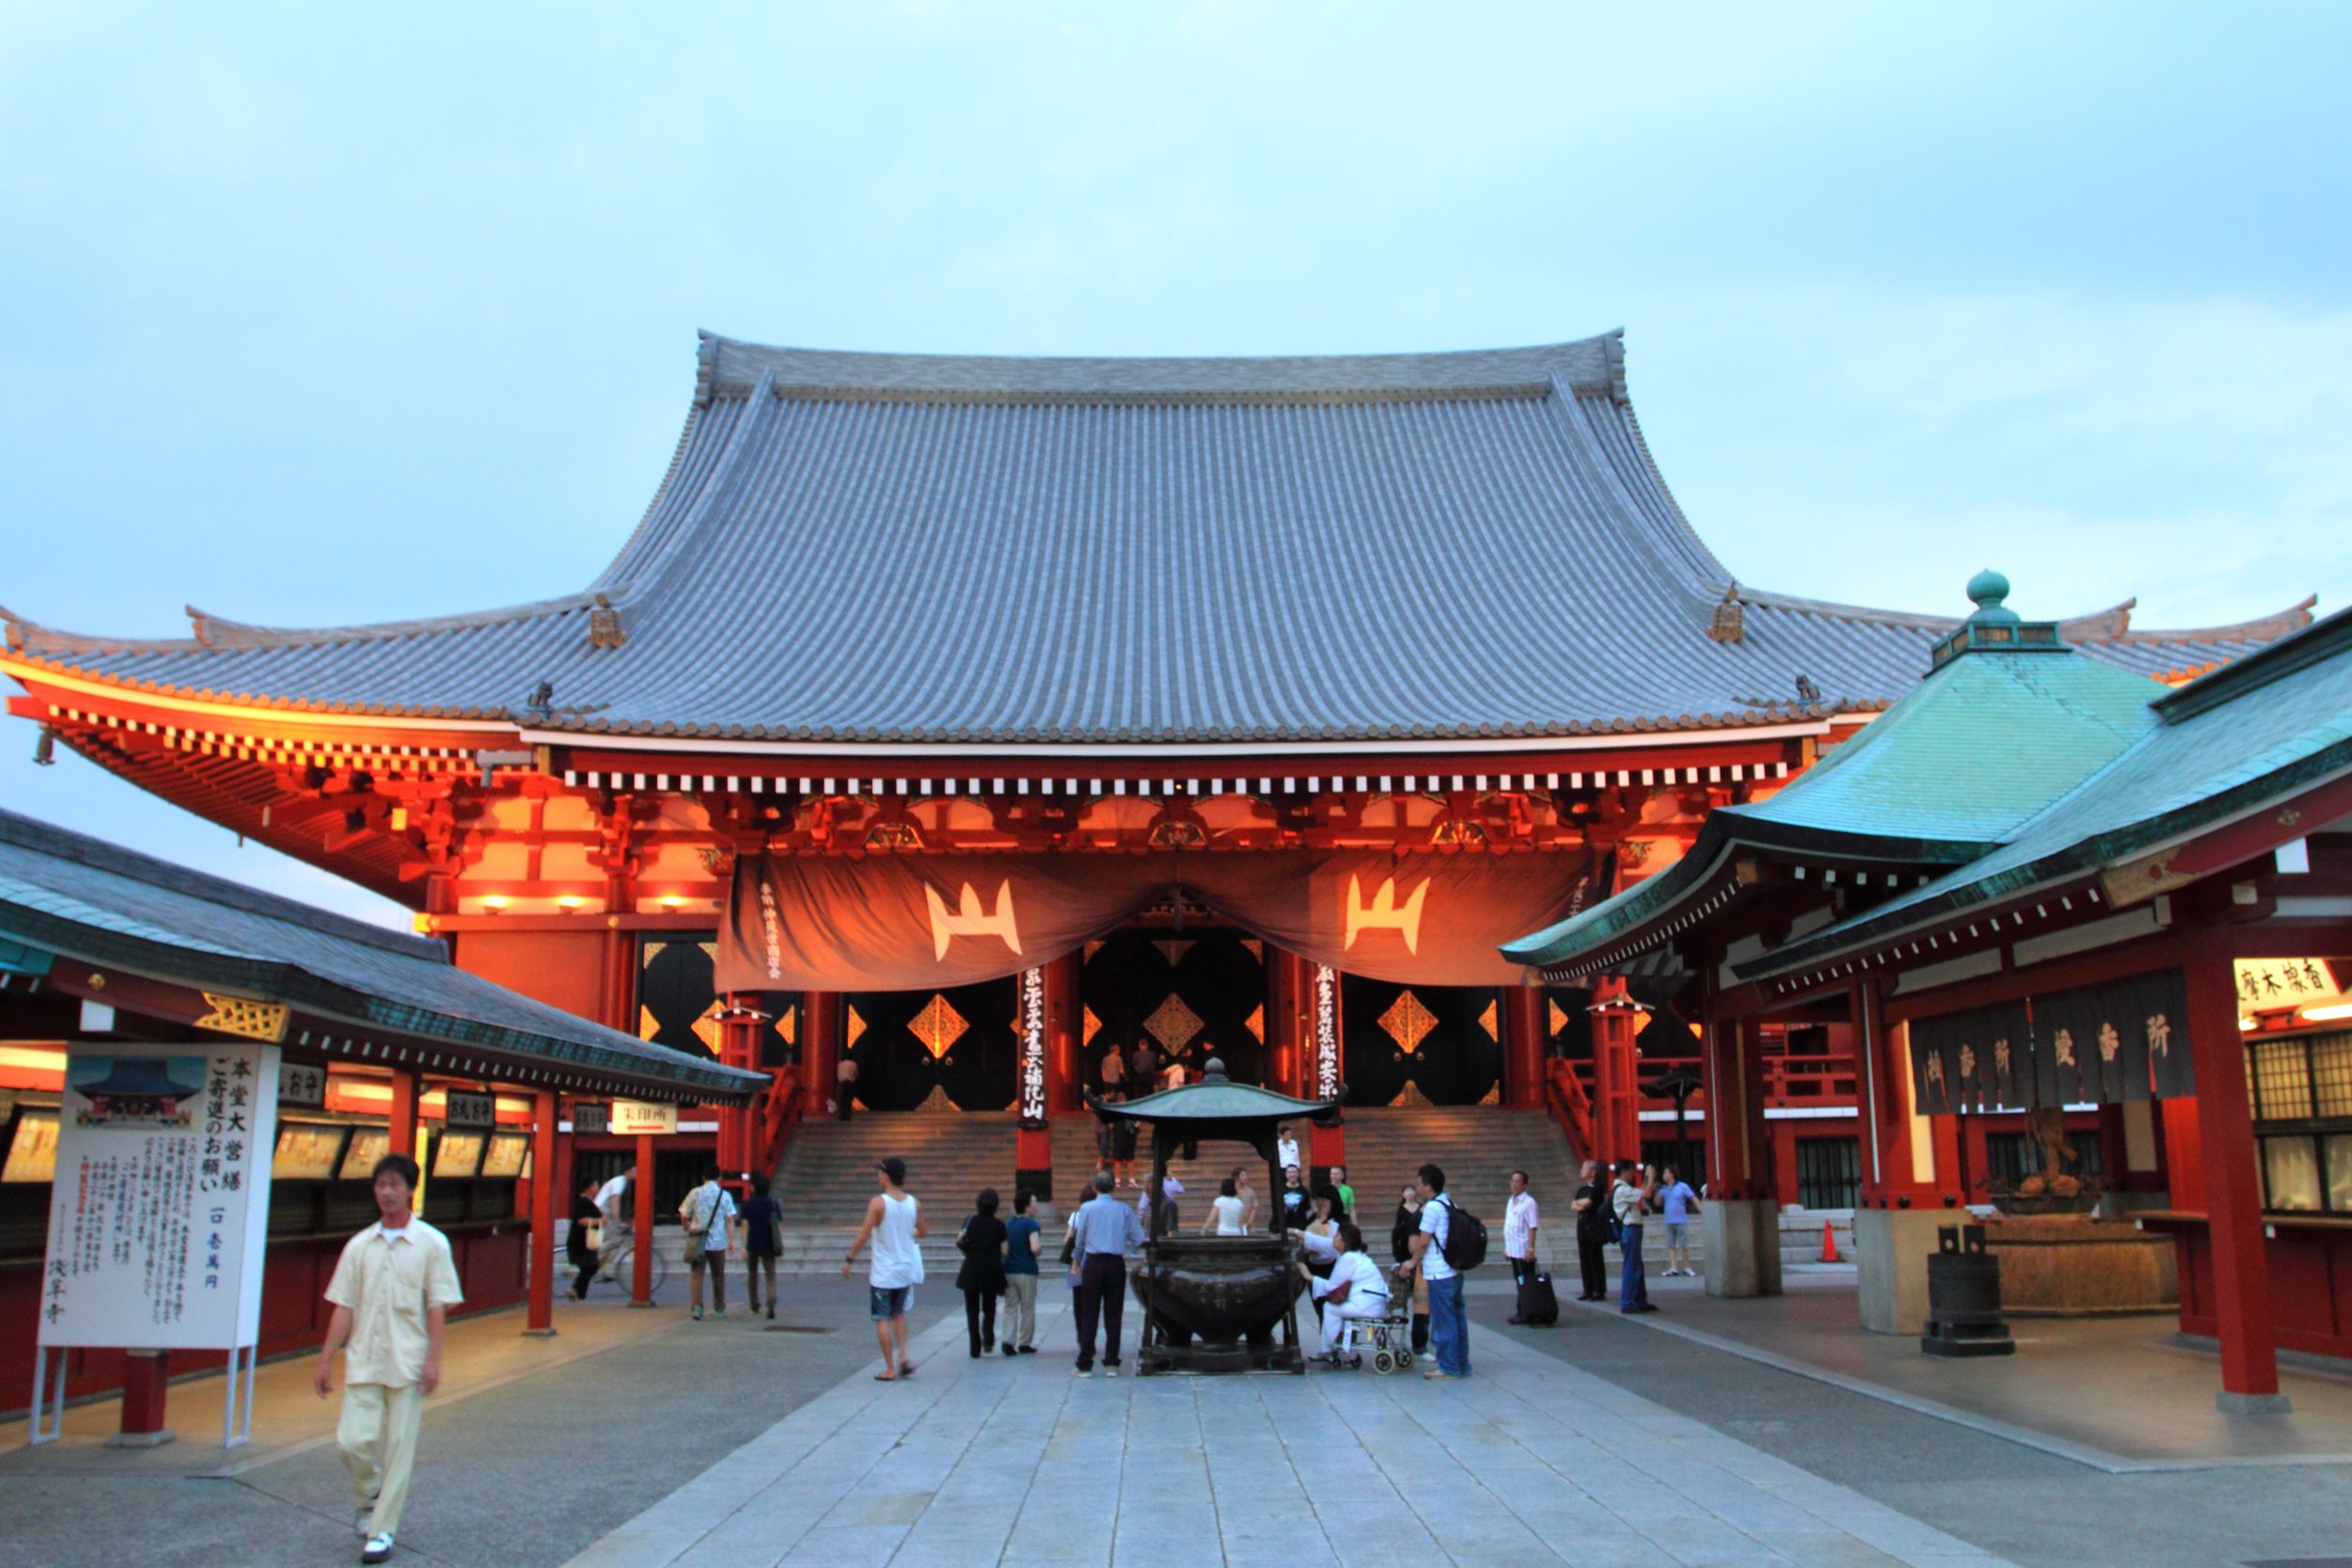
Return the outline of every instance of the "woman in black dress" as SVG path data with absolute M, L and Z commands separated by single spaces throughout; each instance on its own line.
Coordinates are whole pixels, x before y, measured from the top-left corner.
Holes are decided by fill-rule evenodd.
M 965 1221 L 957 1244 L 963 1257 L 956 1283 L 964 1294 L 972 1358 L 993 1352 L 996 1341 L 995 1319 L 997 1301 L 1005 1289 L 1003 1253 L 1008 1229 L 997 1216 L 1000 1201 L 998 1192 L 990 1187 L 978 1193 L 974 1214 Z

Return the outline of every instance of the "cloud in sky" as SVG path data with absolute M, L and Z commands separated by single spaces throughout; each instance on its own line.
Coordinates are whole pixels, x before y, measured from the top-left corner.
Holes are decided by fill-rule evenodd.
M 693 328 L 825 347 L 1024 353 L 1258 353 L 1434 349 L 1558 339 L 1624 324 L 1643 425 L 1686 511 L 1743 581 L 1819 597 L 1944 610 L 1977 565 L 2002 565 L 2028 611 L 2075 612 L 2139 596 L 2142 625 L 2210 623 L 2352 594 L 2351 113 L 2340 86 L 2352 13 L 2322 5 L 1625 8 L 1214 4 L 1184 6 L 587 7 L 13 7 L 0 19 L 1 467 L 8 484 L 0 601 L 55 625 L 173 634 L 187 602 L 242 620 L 314 626 L 473 609 L 577 589 L 621 543 L 667 462 L 690 386 Z M 389 907 L 206 828 L 71 761 L 38 772 L 24 725 L 0 752 L 0 802 L 308 897 L 389 916 Z

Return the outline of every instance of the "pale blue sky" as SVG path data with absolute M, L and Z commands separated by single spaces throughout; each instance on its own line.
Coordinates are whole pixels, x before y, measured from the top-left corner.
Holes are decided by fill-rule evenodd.
M 2138 596 L 2141 625 L 2205 625 L 2352 594 L 2352 8 L 2322 5 L 1497 7 L 1336 5 L 38 6 L 16 0 L 0 27 L 0 605 L 71 628 L 181 636 L 185 604 L 263 624 L 324 625 L 476 609 L 578 589 L 621 544 L 666 464 L 690 392 L 695 327 L 788 344 L 944 352 L 1228 354 L 1440 349 L 1555 340 L 1624 325 L 1633 394 L 1659 461 L 1697 527 L 1743 582 L 1821 597 L 1949 611 L 1975 567 L 2002 566 L 2027 613 L 2076 613 Z M 337 907 L 390 916 L 390 906 L 170 809 L 74 760 L 31 768 L 32 726 L 0 725 L 0 803 Z

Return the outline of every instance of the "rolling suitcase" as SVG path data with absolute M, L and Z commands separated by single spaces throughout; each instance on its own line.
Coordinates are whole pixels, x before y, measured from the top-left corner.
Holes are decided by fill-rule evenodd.
M 1516 1316 L 1527 1326 L 1555 1326 L 1559 1319 L 1559 1308 L 1556 1295 L 1548 1274 L 1538 1272 L 1517 1287 Z

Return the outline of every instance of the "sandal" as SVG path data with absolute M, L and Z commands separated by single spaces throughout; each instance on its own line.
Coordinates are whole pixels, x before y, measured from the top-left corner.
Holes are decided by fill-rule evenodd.
M 886 1372 L 874 1374 L 873 1380 L 888 1382 L 897 1380 L 895 1376 Z

